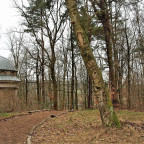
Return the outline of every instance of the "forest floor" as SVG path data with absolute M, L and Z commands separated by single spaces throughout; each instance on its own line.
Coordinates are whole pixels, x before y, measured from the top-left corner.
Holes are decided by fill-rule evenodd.
M 122 127 L 118 129 L 119 128 L 106 128 L 102 127 L 98 110 L 85 110 L 87 111 L 82 111 L 70 112 L 55 118 L 49 120 L 44 123 L 39 127 L 36 129 L 32 138 L 32 143 L 35 144 L 144 144 L 144 112 L 138 112 L 122 110 L 117 110 L 116 112 L 122 124 Z
M 51 114 L 57 115 L 63 113 L 62 111 L 40 111 L 42 112 L 37 112 L 29 114 L 25 113 L 20 114 L 14 113 L 9 113 L 11 114 L 6 113 L 4 114 L 0 114 L 0 144 L 23 144 L 25 143 L 30 132 L 32 128 L 33 127 L 45 119 L 51 116 Z M 19 116 L 20 115 L 22 116 Z M 10 117 L 12 118 L 9 118 Z

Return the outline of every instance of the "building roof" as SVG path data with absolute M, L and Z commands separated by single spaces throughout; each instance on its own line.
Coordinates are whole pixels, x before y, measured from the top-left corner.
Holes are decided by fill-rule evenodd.
M 0 75 L 0 81 L 15 81 L 19 82 L 20 81 L 17 77 L 13 76 L 6 76 Z
M 14 71 L 17 71 L 12 62 L 9 60 L 1 56 L 0 57 L 0 70 Z

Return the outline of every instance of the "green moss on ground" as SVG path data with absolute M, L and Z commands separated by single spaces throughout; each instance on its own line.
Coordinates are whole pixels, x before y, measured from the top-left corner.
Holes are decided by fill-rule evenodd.
M 20 115 L 20 113 L 0 113 L 0 121 L 2 119 L 9 118 L 15 116 Z

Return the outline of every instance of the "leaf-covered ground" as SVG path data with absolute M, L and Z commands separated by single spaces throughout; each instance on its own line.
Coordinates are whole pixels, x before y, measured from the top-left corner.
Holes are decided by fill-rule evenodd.
M 70 112 L 66 114 L 59 117 L 52 118 L 52 119 L 47 121 L 42 125 L 38 128 L 36 130 L 32 138 L 32 143 L 35 144 L 114 144 L 144 144 L 144 114 L 143 112 L 121 111 L 117 111 L 120 120 L 122 121 L 123 125 L 120 129 L 116 128 L 106 128 L 102 127 L 100 119 L 99 112 L 96 110 L 86 110 L 88 111 L 84 111 Z

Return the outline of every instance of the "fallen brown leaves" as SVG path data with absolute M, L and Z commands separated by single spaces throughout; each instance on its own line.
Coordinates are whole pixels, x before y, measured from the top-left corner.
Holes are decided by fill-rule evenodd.
M 72 112 L 62 116 L 54 118 L 46 122 L 40 127 L 36 130 L 32 139 L 32 143 L 37 144 L 114 144 L 144 144 L 144 131 L 142 127 L 137 127 L 137 125 L 134 126 L 129 123 L 124 123 L 122 128 L 119 129 L 115 128 L 106 128 L 102 127 L 99 115 L 99 113 L 96 109 L 92 111 L 82 111 Z M 137 116 L 139 119 L 138 118 L 139 123 L 142 123 L 144 119 L 143 118 L 142 113 L 136 113 L 134 114 L 133 115 L 133 119 L 132 119 L 134 122 L 137 121 Z M 122 112 L 121 110 L 121 115 L 125 116 L 125 113 L 127 116 L 127 112 Z M 122 120 L 125 120 L 125 117 L 121 117 Z M 130 113 L 129 118 L 131 115 Z

